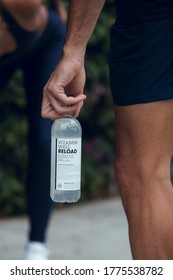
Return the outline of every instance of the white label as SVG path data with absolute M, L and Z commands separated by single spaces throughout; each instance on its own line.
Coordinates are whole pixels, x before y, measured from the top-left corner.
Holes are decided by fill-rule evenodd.
M 66 138 L 56 138 L 56 189 L 59 190 L 76 190 L 80 189 L 81 165 L 81 139 L 79 138 L 73 138 L 70 140 Z

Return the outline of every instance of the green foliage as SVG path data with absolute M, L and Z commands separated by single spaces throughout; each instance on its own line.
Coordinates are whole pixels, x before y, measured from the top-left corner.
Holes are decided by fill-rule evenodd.
M 85 104 L 80 116 L 80 121 L 83 128 L 83 149 L 82 182 L 83 194 L 82 199 L 104 198 L 112 194 L 111 186 L 114 181 L 114 172 L 113 168 L 114 152 L 114 118 L 112 110 L 112 103 L 108 79 L 108 69 L 107 60 L 109 45 L 109 37 L 110 27 L 114 21 L 113 5 L 112 1 L 107 1 L 104 9 L 100 17 L 95 30 L 90 40 L 87 50 L 85 67 L 86 66 L 87 79 L 85 91 L 86 91 L 87 97 Z
M 20 180 L 17 179 L 16 176 L 8 174 L 8 176 L 2 176 L 1 180 L 1 189 L 0 193 L 1 197 L 0 202 L 1 200 L 1 214 L 11 215 L 11 214 L 15 215 L 20 214 L 20 213 L 25 211 L 26 205 L 24 190 L 24 188 L 20 181 Z
M 110 91 L 108 84 L 108 74 L 107 57 L 109 45 L 109 31 L 114 19 L 112 12 L 113 8 L 113 1 L 107 1 L 104 9 L 101 15 L 96 28 L 90 40 L 87 50 L 86 65 L 87 78 L 86 89 L 87 99 L 80 115 L 79 119 L 83 129 L 83 147 L 82 170 L 82 201 L 90 199 L 108 197 L 111 193 L 110 185 L 111 187 L 113 179 L 114 135 L 114 124 Z M 25 183 L 27 163 L 27 135 L 28 127 L 25 108 L 26 106 L 26 99 L 25 92 L 22 81 L 22 73 L 17 71 L 5 90 L 0 95 L 0 165 L 0 207 L 1 213 L 10 215 L 15 214 L 24 213 L 26 208 L 25 189 Z
M 0 126 L 0 193 L 0 206 L 1 212 L 9 214 L 16 214 L 25 211 L 25 194 L 24 189 L 25 177 L 27 158 L 27 147 L 26 140 L 27 128 L 27 124 L 25 115 L 25 92 L 22 85 L 22 77 L 21 72 L 18 71 L 10 82 L 7 87 L 0 95 L 0 109 L 1 107 L 0 116 L 1 121 Z

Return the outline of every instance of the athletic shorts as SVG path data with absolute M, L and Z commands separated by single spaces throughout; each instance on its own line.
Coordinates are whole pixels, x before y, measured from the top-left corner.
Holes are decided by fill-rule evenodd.
M 114 104 L 122 106 L 136 104 L 152 102 L 161 100 L 172 99 L 173 97 L 173 18 L 168 18 L 166 19 L 159 19 L 151 21 L 141 22 L 127 25 L 118 23 L 113 26 L 111 30 L 111 42 L 109 56 L 110 84 Z

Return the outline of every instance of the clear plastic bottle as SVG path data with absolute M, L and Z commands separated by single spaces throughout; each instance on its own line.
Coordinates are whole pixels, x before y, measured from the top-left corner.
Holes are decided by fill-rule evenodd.
M 53 201 L 65 203 L 65 202 L 70 203 L 76 202 L 79 200 L 81 193 L 81 151 L 82 131 L 81 126 L 78 120 L 72 117 L 68 117 L 55 120 L 52 126 L 51 137 L 51 182 L 50 195 Z

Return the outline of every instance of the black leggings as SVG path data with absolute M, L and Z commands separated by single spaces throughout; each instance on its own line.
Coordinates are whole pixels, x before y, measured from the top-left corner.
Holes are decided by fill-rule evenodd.
M 0 73 L 4 73 L 0 77 L 0 89 L 4 88 L 4 87 L 14 71 L 18 68 L 23 69 L 25 87 L 27 95 L 27 108 L 29 127 L 28 142 L 29 152 L 28 173 L 26 185 L 28 212 L 30 224 L 29 240 L 44 242 L 46 230 L 48 224 L 49 218 L 53 203 L 51 201 L 49 192 L 50 186 L 50 141 L 52 121 L 41 118 L 41 107 L 43 88 L 55 67 L 60 57 L 65 36 L 65 26 L 59 18 L 53 11 L 49 11 L 49 19 L 46 27 L 42 35 L 29 52 L 27 51 L 26 55 L 17 56 L 10 58 L 9 62 L 1 64 L 0 60 Z

